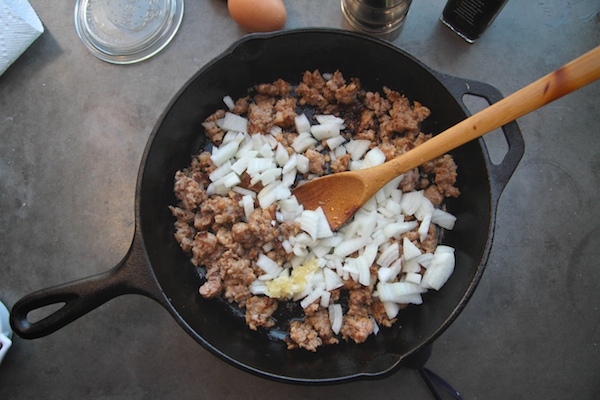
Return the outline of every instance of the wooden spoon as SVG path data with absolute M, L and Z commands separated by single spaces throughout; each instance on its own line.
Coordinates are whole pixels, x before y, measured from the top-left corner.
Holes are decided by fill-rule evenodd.
M 308 182 L 294 189 L 293 193 L 304 208 L 313 210 L 322 207 L 332 230 L 336 230 L 343 224 L 386 184 L 396 177 L 428 161 L 438 157 L 464 144 L 498 128 L 600 78 L 600 45 L 594 49 L 556 70 L 428 140 L 422 144 L 396 158 L 378 166 L 366 169 L 328 175 Z

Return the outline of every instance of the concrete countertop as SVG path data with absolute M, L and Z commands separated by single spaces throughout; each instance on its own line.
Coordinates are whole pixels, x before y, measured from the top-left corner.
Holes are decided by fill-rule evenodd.
M 138 169 L 147 139 L 166 106 L 191 75 L 245 34 L 229 17 L 225 0 L 186 1 L 183 23 L 172 43 L 156 56 L 137 65 L 119 66 L 102 62 L 89 53 L 76 35 L 73 23 L 74 2 L 30 0 L 47 30 L 0 78 L 0 299 L 10 309 L 19 298 L 33 291 L 106 271 L 118 263 L 129 249 L 134 227 L 134 196 Z M 473 298 L 452 326 L 436 341 L 427 366 L 454 386 L 466 399 L 591 399 L 600 397 L 600 245 L 600 138 L 600 83 L 595 83 L 518 120 L 526 143 L 526 153 L 500 199 L 494 243 L 486 270 Z M 301 387 L 272 382 L 247 374 L 217 359 L 191 339 L 159 305 L 141 296 L 121 296 L 47 337 L 28 341 L 17 337 L 0 368 L 0 399 L 108 399 L 269 398 L 298 399 L 318 398 L 433 399 L 417 372 L 403 369 L 383 380 L 355 382 L 331 387 Z M 414 1 L 403 32 L 393 43 L 438 72 L 489 83 L 507 95 L 600 44 L 600 8 L 597 1 L 541 1 L 512 0 L 477 44 L 468 44 L 438 22 L 445 1 Z M 289 14 L 285 29 L 305 27 L 345 27 L 338 1 L 284 0 Z M 489 140 L 490 153 L 502 152 L 502 144 Z

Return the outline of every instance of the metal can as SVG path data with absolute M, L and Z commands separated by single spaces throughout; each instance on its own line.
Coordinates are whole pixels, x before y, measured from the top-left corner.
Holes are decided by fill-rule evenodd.
M 341 5 L 342 11 L 349 25 L 355 30 L 385 39 L 392 40 L 400 34 L 402 28 L 409 10 L 412 0 L 341 0 Z

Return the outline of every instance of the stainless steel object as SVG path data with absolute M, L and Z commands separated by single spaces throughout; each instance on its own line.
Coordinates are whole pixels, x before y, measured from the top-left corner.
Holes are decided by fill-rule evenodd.
M 385 39 L 392 40 L 396 38 L 400 33 L 409 10 L 412 0 L 341 0 L 341 9 L 349 25 L 355 30 Z

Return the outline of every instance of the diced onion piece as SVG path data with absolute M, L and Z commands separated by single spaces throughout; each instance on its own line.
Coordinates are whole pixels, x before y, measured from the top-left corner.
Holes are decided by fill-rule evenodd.
M 346 140 L 342 135 L 338 135 L 338 136 L 333 137 L 326 140 L 326 143 L 329 148 L 329 149 L 334 150 L 344 143 Z M 334 153 L 334 157 L 338 155 Z
M 215 148 L 210 158 L 215 165 L 219 166 L 230 160 L 235 155 L 238 150 L 239 146 L 238 142 L 234 141 L 231 141 L 218 148 Z
M 300 304 L 302 308 L 306 308 L 309 306 L 323 295 L 324 291 L 320 288 L 316 288 L 303 299 L 300 303 Z
M 433 254 L 431 253 L 425 253 L 415 258 L 415 261 L 419 262 L 417 263 L 419 264 L 425 268 L 427 268 L 428 267 L 430 263 L 432 258 L 433 258 Z
M 415 218 L 417 218 L 420 222 L 429 216 L 430 219 L 433 213 L 435 208 L 431 202 L 427 197 L 423 196 L 421 202 L 421 204 L 415 213 Z
M 384 250 L 376 262 L 379 265 L 384 268 L 389 266 L 400 257 L 399 250 L 399 243 L 395 242 L 390 246 L 385 250 Z
M 242 195 L 242 196 L 247 195 L 252 197 L 253 198 L 257 197 L 257 193 L 251 190 L 244 188 L 240 186 L 236 186 L 232 188 L 233 191 Z
M 371 140 L 351 140 L 345 145 L 347 152 L 351 154 L 351 159 L 354 161 L 360 160 L 368 150 L 371 144 Z
M 301 115 L 296 116 L 294 120 L 297 132 L 300 133 L 306 132 L 310 132 L 310 123 L 308 119 L 305 114 L 301 114 Z
M 223 137 L 221 145 L 223 145 L 235 140 L 238 135 L 239 134 L 243 135 L 243 133 L 232 131 L 228 131 Z
M 229 110 L 233 110 L 231 109 L 235 108 L 235 103 L 232 98 L 228 95 L 227 95 L 223 97 L 223 101 L 226 106 L 227 106 Z
M 352 159 L 349 164 L 349 168 L 347 168 L 351 171 L 361 170 L 363 165 L 363 162 L 359 160 L 353 161 Z
M 369 319 L 370 319 L 373 325 L 373 334 L 376 335 L 377 335 L 380 329 L 379 326 L 376 321 L 371 314 L 370 316 L 369 314 Z
M 422 200 L 424 196 L 423 195 L 423 191 L 411 191 L 413 192 L 404 193 L 402 197 L 401 204 L 403 211 L 404 215 L 413 215 L 418 210 L 421 205 Z
M 385 162 L 386 158 L 385 154 L 378 147 L 374 147 L 374 148 L 368 151 L 365 155 L 362 167 L 363 169 L 383 164 Z
M 296 137 L 292 143 L 292 148 L 298 153 L 303 153 L 308 149 L 315 146 L 317 142 L 309 132 L 302 132 Z
M 362 255 L 365 259 L 369 265 L 373 265 L 377 256 L 378 250 L 378 245 L 371 243 L 366 246 L 365 247 L 363 252 Z
M 368 238 L 362 237 L 358 237 L 342 242 L 334 251 L 334 255 L 341 257 L 345 257 L 355 252 L 364 247 L 368 240 Z
M 315 210 L 318 217 L 318 223 L 317 238 L 322 239 L 320 238 L 325 238 L 333 236 L 333 234 L 326 216 L 322 208 L 320 207 Z
M 433 212 L 431 221 L 442 228 L 449 230 L 453 229 L 457 218 L 450 213 L 440 209 L 435 209 Z
M 309 172 L 309 166 L 310 162 L 308 158 L 300 154 L 297 155 L 296 167 L 299 173 L 303 174 Z
M 248 121 L 247 119 L 236 114 L 230 112 L 226 112 L 226 113 L 221 123 L 221 128 L 226 131 L 231 131 L 242 132 L 247 133 L 247 129 Z
M 258 198 L 260 207 L 264 209 L 268 208 L 272 204 L 276 201 L 280 195 L 277 190 L 281 187 L 281 183 L 276 181 L 271 183 L 263 188 L 258 194 L 257 197 Z
M 338 158 L 342 157 L 347 154 L 346 148 L 343 146 L 338 146 L 333 150 L 336 158 Z
M 422 279 L 422 275 L 418 273 L 410 272 L 405 275 L 405 281 L 417 284 L 421 284 L 420 283 Z
M 244 213 L 247 220 L 249 220 L 251 215 L 254 210 L 254 199 L 249 195 L 245 195 L 243 196 L 242 197 L 242 204 L 244 209 Z
M 279 126 L 275 126 L 271 128 L 270 133 L 269 135 L 263 135 L 265 139 L 265 140 L 271 149 L 275 149 L 279 143 L 274 135 L 277 135 L 277 132 L 281 132 L 282 130 Z
M 324 124 L 320 125 L 314 125 L 310 127 L 310 133 L 318 140 L 322 140 L 332 138 L 340 135 L 340 129 L 338 124 Z
M 263 185 L 267 185 L 274 181 L 281 176 L 281 173 L 282 169 L 280 168 L 271 168 L 264 171 L 260 174 L 260 179 L 263 184 Z
M 283 270 L 283 268 L 279 266 L 276 262 L 267 256 L 261 253 L 258 257 L 257 262 L 256 260 L 256 265 L 260 268 L 266 273 L 272 277 L 275 278 L 279 276 Z
M 400 272 L 402 268 L 402 261 L 403 260 L 399 259 L 394 262 L 388 267 L 383 267 L 379 268 L 378 273 L 378 277 L 381 282 L 388 282 L 394 279 Z
M 403 282 L 385 283 L 381 282 L 377 284 L 378 296 L 382 302 L 387 302 L 389 301 L 401 304 L 422 304 L 422 300 L 421 293 L 427 291 L 417 284 L 409 282 Z
M 422 220 L 418 230 L 419 235 L 419 239 L 421 242 L 425 241 L 429 232 L 429 228 L 431 224 L 431 220 L 432 216 L 431 214 L 427 214 Z
M 383 228 L 383 233 L 388 239 L 393 237 L 398 238 L 403 234 L 411 231 L 418 226 L 418 222 L 414 221 L 408 221 L 406 222 L 390 223 Z
M 275 160 L 278 166 L 283 167 L 284 167 L 287 162 L 288 162 L 290 157 L 285 147 L 280 143 L 277 146 L 275 154 Z
M 421 255 L 422 254 L 418 247 L 413 243 L 405 236 L 403 240 L 403 256 L 405 260 L 409 260 Z
M 324 291 L 322 295 L 321 296 L 320 305 L 325 308 L 327 308 L 329 304 L 331 296 L 331 293 L 328 291 Z
M 220 180 L 225 187 L 227 188 L 231 188 L 241 183 L 241 179 L 239 177 L 236 173 L 232 171 L 228 174 L 222 178 Z
M 343 236 L 334 233 L 331 237 L 324 238 L 320 240 L 321 245 L 329 246 L 334 247 L 339 245 L 343 240 Z
M 343 320 L 343 312 L 341 304 L 331 304 L 328 308 L 329 314 L 329 318 L 332 330 L 335 334 L 339 333 L 342 326 Z
M 342 118 L 334 116 L 335 115 L 325 114 L 318 114 L 320 115 L 315 115 L 315 118 L 319 124 L 334 124 L 343 127 L 345 126 L 345 122 Z
M 439 290 L 447 281 L 453 272 L 455 264 L 454 252 L 447 246 L 438 246 L 428 267 L 424 274 L 420 285 L 425 288 L 429 288 Z
M 399 191 L 400 197 L 402 193 L 399 187 L 399 186 L 404 177 L 403 175 L 399 175 L 399 176 L 395 178 L 384 186 L 383 189 L 386 194 L 387 197 L 394 197 L 393 195 L 394 193 Z M 399 199 L 395 199 L 393 200 L 399 201 Z
M 310 235 L 313 240 L 317 240 L 318 236 L 317 236 L 319 224 L 319 215 L 315 211 L 311 210 L 305 210 L 301 213 L 300 222 L 300 228 L 304 231 Z
M 292 253 L 293 249 L 293 247 L 290 243 L 289 240 L 285 240 L 282 242 L 282 246 L 286 252 L 288 254 Z
M 268 143 L 266 143 L 260 148 L 259 152 L 262 157 L 267 158 L 273 158 L 274 154 L 273 150 L 271 149 L 271 145 Z
M 402 214 L 402 208 L 399 202 L 397 202 L 389 198 L 385 203 L 385 209 L 389 211 L 394 215 L 398 215 Z
M 371 281 L 370 272 L 370 266 L 365 258 L 360 256 L 355 259 L 355 264 L 358 270 L 358 281 L 361 285 L 365 286 L 369 286 Z
M 385 311 L 388 318 L 391 319 L 395 318 L 398 315 L 400 308 L 399 304 L 394 302 L 386 302 L 382 302 Z
M 334 290 L 344 285 L 344 283 L 337 273 L 332 270 L 328 268 L 324 268 L 323 271 L 324 278 L 325 282 L 325 289 L 328 291 Z
M 215 182 L 217 181 L 232 171 L 232 166 L 230 161 L 227 161 L 213 171 L 209 174 L 209 178 L 211 182 Z
M 273 160 L 268 158 L 253 158 L 248 161 L 247 169 L 246 170 L 250 176 L 254 177 L 256 175 L 270 168 L 276 167 Z
M 293 152 L 289 159 L 285 164 L 283 167 L 282 172 L 284 174 L 286 174 L 296 169 L 297 165 L 297 154 Z
M 259 279 L 255 279 L 248 287 L 249 291 L 254 295 L 266 295 L 268 291 L 268 290 L 267 286 L 265 282 Z
M 402 272 L 407 273 L 417 273 L 421 271 L 421 267 L 419 263 L 415 260 L 417 259 L 415 258 L 409 260 L 405 260 L 403 263 Z

